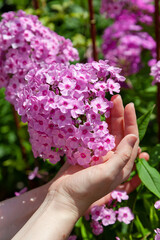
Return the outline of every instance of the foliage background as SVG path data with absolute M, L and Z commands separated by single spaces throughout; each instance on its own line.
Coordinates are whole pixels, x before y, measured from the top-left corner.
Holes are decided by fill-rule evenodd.
M 29 141 L 29 136 L 27 130 L 27 125 L 19 121 L 16 125 L 16 119 L 13 108 L 5 99 L 5 90 L 0 88 L 0 201 L 13 196 L 15 191 L 19 191 L 24 187 L 31 189 L 46 182 L 56 174 L 62 163 L 58 163 L 55 167 L 46 161 L 45 163 L 40 159 L 34 159 Z M 90 28 L 88 6 L 88 2 L 80 0 L 41 0 L 37 1 L 38 7 L 36 10 L 35 1 L 23 0 L 0 0 L 0 15 L 4 12 L 12 10 L 15 11 L 19 9 L 23 9 L 28 13 L 38 15 L 43 24 L 47 26 L 59 34 L 71 39 L 74 45 L 78 49 L 80 56 L 80 62 L 86 62 L 91 50 Z M 114 239 L 117 235 L 124 239 L 153 239 L 153 229 L 158 227 L 160 216 L 159 212 L 154 209 L 153 205 L 157 198 L 151 194 L 142 184 L 135 192 L 131 194 L 128 204 L 132 209 L 135 215 L 135 220 L 131 225 L 120 224 L 105 228 L 104 234 L 96 238 L 92 234 L 88 223 L 83 218 L 78 222 L 74 231 L 80 239 Z M 149 74 L 150 70 L 147 64 L 149 57 L 148 53 L 144 51 L 143 58 L 144 66 L 141 71 L 137 74 L 130 76 L 127 80 L 132 87 L 127 89 L 123 89 L 121 93 L 125 105 L 130 102 L 134 102 L 138 117 L 147 112 L 156 102 L 156 96 L 157 90 L 156 86 L 151 86 L 152 79 Z M 154 147 L 158 142 L 157 134 L 158 130 L 156 115 L 156 107 L 151 117 L 147 132 L 141 144 L 142 149 L 149 152 L 151 156 L 150 164 L 159 170 L 160 149 L 160 145 Z M 101 52 L 102 36 L 104 29 L 112 23 L 112 20 L 107 20 L 99 13 L 100 7 L 100 0 L 93 0 L 94 5 L 97 33 L 97 46 L 99 50 L 99 58 L 103 58 Z M 37 165 L 40 170 L 40 174 L 47 170 L 48 174 L 41 179 L 36 178 L 32 181 L 28 180 L 28 175 Z M 149 30 L 154 38 L 154 30 L 152 26 Z

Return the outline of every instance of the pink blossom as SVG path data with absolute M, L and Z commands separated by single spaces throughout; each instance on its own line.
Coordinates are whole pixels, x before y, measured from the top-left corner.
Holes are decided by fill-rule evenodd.
M 115 83 L 112 79 L 108 79 L 107 84 L 108 92 L 109 90 L 110 94 L 113 94 L 113 92 L 119 93 L 120 91 L 120 84 L 119 83 Z
M 92 229 L 92 232 L 96 235 L 100 235 L 103 231 L 103 226 L 98 222 L 93 220 L 90 225 L 91 225 Z
M 134 217 L 133 213 L 132 213 L 130 208 L 128 207 L 122 207 L 118 209 L 118 216 L 117 218 L 119 222 L 124 222 L 126 224 L 130 224 L 130 223 L 134 218 Z
M 86 164 L 90 163 L 91 159 L 91 154 L 89 149 L 81 147 L 80 147 L 77 149 L 78 151 L 74 153 L 74 157 L 76 158 L 79 165 L 88 165 Z
M 29 188 L 25 187 L 24 188 L 19 191 L 20 192 L 15 192 L 15 196 L 19 196 L 26 192 L 28 189 Z
M 102 219 L 103 217 L 104 210 L 104 206 L 95 206 L 91 208 L 91 212 L 92 218 L 94 221 L 98 221 Z
M 91 105 L 94 112 L 96 113 L 101 112 L 101 113 L 105 113 L 106 109 L 108 105 L 106 101 L 105 101 L 100 97 L 97 98 L 91 101 Z
M 160 240 L 160 229 L 158 228 L 154 230 L 156 234 L 154 239 L 156 240 Z
M 160 209 L 160 200 L 159 200 L 155 202 L 154 206 L 156 209 Z
M 33 180 L 35 177 L 40 178 L 42 178 L 42 176 L 43 175 L 39 174 L 38 170 L 39 172 L 39 168 L 37 167 L 35 167 L 33 171 L 29 174 L 28 178 L 29 180 Z
M 111 192 L 111 196 L 112 198 L 118 200 L 116 201 L 121 202 L 123 200 L 128 200 L 129 198 L 129 197 L 125 191 L 123 191 L 115 190 Z
M 108 208 L 104 209 L 103 213 L 102 224 L 105 226 L 111 225 L 115 223 L 116 221 L 116 214 L 114 210 L 112 209 L 106 209 Z

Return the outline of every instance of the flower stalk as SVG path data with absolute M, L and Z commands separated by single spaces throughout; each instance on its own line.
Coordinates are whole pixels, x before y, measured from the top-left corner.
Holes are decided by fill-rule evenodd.
M 155 0 L 155 31 L 156 41 L 156 45 L 157 61 L 159 61 L 160 59 L 160 27 L 159 16 L 160 18 L 159 9 L 159 0 Z M 160 142 L 160 83 L 157 83 L 157 112 L 158 128 L 158 139 Z
M 93 52 L 93 59 L 96 61 L 98 61 L 98 55 L 96 45 L 96 31 L 95 20 L 94 15 L 93 4 L 93 0 L 88 0 L 89 9 L 90 17 L 90 29 L 92 42 Z

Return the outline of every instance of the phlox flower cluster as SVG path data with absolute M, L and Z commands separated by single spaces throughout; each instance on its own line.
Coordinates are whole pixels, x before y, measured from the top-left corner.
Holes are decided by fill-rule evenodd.
M 103 227 L 105 226 L 112 225 L 116 223 L 116 221 L 123 222 L 126 224 L 130 224 L 130 223 L 134 218 L 134 216 L 129 207 L 120 207 L 117 211 L 115 207 L 116 207 L 115 198 L 117 202 L 121 202 L 123 200 L 127 200 L 129 197 L 126 193 L 125 191 L 118 191 L 116 190 L 111 193 L 111 202 L 107 205 L 109 206 L 102 205 L 104 206 L 96 206 L 92 207 L 91 212 L 91 227 L 94 234 L 97 235 L 101 234 L 103 231 Z M 114 201 L 112 205 L 111 207 L 111 204 L 112 201 Z
M 141 69 L 142 65 L 141 55 L 144 50 L 149 50 L 153 58 L 155 58 L 155 51 L 156 45 L 155 41 L 147 32 L 143 32 L 143 30 L 141 26 L 137 24 L 137 20 L 135 16 L 127 13 L 128 14 L 123 14 L 110 26 L 104 31 L 102 49 L 103 54 L 106 60 L 107 58 L 110 64 L 122 68 L 122 73 L 126 76 L 137 73 Z
M 109 132 L 107 123 L 104 120 L 109 117 L 111 108 L 113 103 L 105 98 L 105 91 L 111 94 L 120 92 L 120 83 L 126 79 L 120 75 L 120 69 L 110 66 L 107 61 L 101 61 L 83 64 L 70 65 L 62 64 L 53 64 L 47 67 L 39 70 L 33 69 L 25 77 L 27 84 L 18 94 L 18 98 L 16 106 L 17 113 L 22 116 L 22 120 L 28 122 L 28 128 L 30 135 L 30 141 L 32 145 L 32 149 L 35 157 L 41 156 L 44 159 L 48 159 L 53 163 L 59 161 L 61 156 L 65 154 L 68 161 L 72 164 L 78 164 L 86 166 L 102 162 L 102 157 L 115 146 L 114 137 Z
M 63 37 L 43 26 L 36 16 L 28 15 L 20 9 L 17 13 L 13 12 L 7 12 L 2 15 L 2 20 L 0 23 L 0 87 L 6 87 L 6 99 L 14 105 L 16 101 L 17 97 L 17 93 L 21 90 L 26 83 L 25 76 L 30 69 L 39 68 L 39 69 L 46 64 L 51 64 L 55 62 L 61 63 L 70 62 L 68 61 L 78 60 L 78 54 L 77 49 L 73 48 L 72 44 L 70 40 Z
M 108 18 L 118 19 L 120 15 L 126 14 L 132 15 L 140 22 L 150 25 L 153 21 L 152 15 L 154 12 L 154 7 L 153 0 L 102 0 L 101 5 L 101 13 L 106 14 L 104 15 Z
M 156 62 L 151 68 L 151 72 L 150 75 L 154 77 L 154 80 L 152 81 L 152 85 L 155 85 L 156 83 L 160 83 L 160 61 Z

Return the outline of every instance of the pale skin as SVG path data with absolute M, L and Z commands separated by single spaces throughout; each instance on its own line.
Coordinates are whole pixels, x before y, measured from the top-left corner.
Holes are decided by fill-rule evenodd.
M 118 95 L 111 98 L 114 104 L 114 106 L 111 112 L 111 116 L 108 122 L 110 133 L 114 135 L 116 139 L 116 147 L 113 152 L 109 152 L 104 158 L 104 163 L 84 169 L 79 166 L 70 166 L 66 162 L 55 178 L 49 183 L 41 187 L 28 192 L 18 197 L 4 201 L 0 206 L 0 215 L 4 217 L 0 223 L 0 239 L 6 240 L 12 237 L 15 240 L 23 239 L 24 240 L 29 240 L 34 238 L 34 240 L 48 240 L 52 239 L 56 240 L 67 239 L 77 220 L 89 210 L 91 206 L 99 204 L 100 205 L 108 202 L 110 198 L 110 192 L 119 186 L 119 188 L 126 190 L 128 193 L 134 190 L 140 183 L 138 176 L 136 176 L 129 182 L 119 185 L 127 179 L 132 171 L 135 159 L 138 155 L 148 160 L 149 157 L 147 153 L 140 153 L 138 146 L 139 143 L 135 112 L 133 103 L 128 104 L 124 109 L 122 102 L 121 97 Z M 8 231 L 8 225 L 11 230 Z M 19 231 L 15 236 L 13 235 L 18 231 Z

